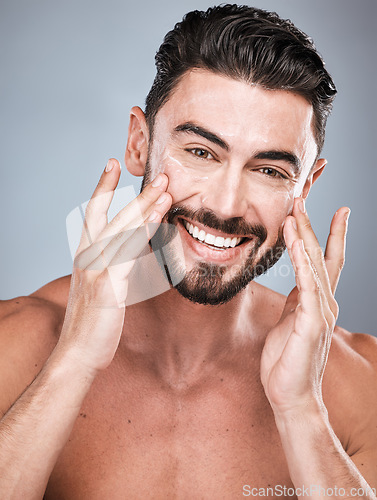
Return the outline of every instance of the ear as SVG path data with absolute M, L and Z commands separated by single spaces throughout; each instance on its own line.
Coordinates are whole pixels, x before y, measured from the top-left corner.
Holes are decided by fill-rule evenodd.
M 305 182 L 301 196 L 305 199 L 306 199 L 313 184 L 320 176 L 322 174 L 327 163 L 327 159 L 318 159 L 315 164 L 312 168 Z
M 128 170 L 132 175 L 138 176 L 142 176 L 144 175 L 148 152 L 149 132 L 144 113 L 139 107 L 135 106 L 130 110 L 130 119 L 128 131 L 128 139 L 125 154 L 125 163 Z

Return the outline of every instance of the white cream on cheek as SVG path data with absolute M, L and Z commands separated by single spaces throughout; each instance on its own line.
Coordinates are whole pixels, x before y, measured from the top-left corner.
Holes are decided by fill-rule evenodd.
M 205 173 L 195 172 L 192 167 L 184 164 L 171 150 L 171 137 L 171 131 L 174 127 L 174 115 L 169 117 L 169 119 L 160 119 L 156 120 L 155 129 L 158 129 L 158 138 L 154 137 L 150 160 L 151 176 L 153 178 L 160 173 L 166 173 L 172 181 L 177 175 L 181 175 L 181 183 L 188 181 L 193 182 L 204 182 L 209 180 L 209 176 Z
M 201 195 L 206 190 L 205 186 L 211 178 L 208 174 L 192 167 L 192 165 L 185 164 L 173 151 L 176 147 L 171 147 L 169 140 L 169 135 L 166 126 L 163 134 L 159 134 L 159 139 L 155 138 L 153 144 L 150 161 L 151 171 L 151 177 L 153 178 L 160 173 L 164 173 L 168 176 L 169 180 L 168 192 L 172 195 L 174 204 L 197 195 Z M 203 197 L 201 202 L 204 203 Z
M 163 161 L 165 170 L 168 167 L 169 171 L 174 170 L 174 174 L 183 173 L 189 175 L 192 182 L 203 182 L 209 180 L 209 176 L 204 174 L 202 175 L 193 173 L 192 168 L 185 166 L 182 162 L 175 158 L 170 154 L 166 153 Z

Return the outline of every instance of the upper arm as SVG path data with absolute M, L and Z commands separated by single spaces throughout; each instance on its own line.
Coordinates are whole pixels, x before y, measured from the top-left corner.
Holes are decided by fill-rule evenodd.
M 351 459 L 356 466 L 358 470 L 363 477 L 367 482 L 369 486 L 373 489 L 374 494 L 376 495 L 377 489 L 377 451 L 376 447 L 372 449 L 361 451 L 352 456 L 351 455 Z
M 0 302 L 0 417 L 5 413 L 19 396 L 34 379 L 37 375 L 48 358 L 57 342 L 64 314 L 61 307 L 42 298 L 30 297 L 17 297 L 17 298 Z
M 360 428 L 359 433 L 359 437 L 355 436 L 355 444 L 359 438 L 359 449 L 351 457 L 360 472 L 371 487 L 377 490 L 377 339 L 369 335 L 361 334 L 352 334 L 350 342 L 351 346 L 360 358 L 360 368 L 361 373 L 358 389 L 362 395 L 362 403 L 358 409 L 359 419 L 363 424 Z
M 325 391 L 330 420 L 334 424 L 333 427 L 347 453 L 369 485 L 377 490 L 377 338 L 364 334 L 351 333 L 338 329 L 329 356 L 329 367 L 325 382 Z

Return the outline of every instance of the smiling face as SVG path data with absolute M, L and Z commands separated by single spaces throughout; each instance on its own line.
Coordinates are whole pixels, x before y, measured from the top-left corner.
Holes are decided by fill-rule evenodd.
M 320 160 L 313 166 L 317 152 L 313 131 L 313 108 L 303 97 L 281 90 L 268 90 L 203 70 L 192 70 L 184 75 L 169 99 L 157 113 L 153 133 L 153 141 L 150 147 L 144 184 L 148 182 L 160 172 L 165 172 L 170 180 L 168 190 L 173 199 L 173 205 L 164 220 L 174 224 L 181 238 L 182 245 L 172 249 L 168 257 L 176 266 L 185 268 L 186 278 L 176 287 L 182 294 L 195 302 L 216 304 L 230 299 L 254 277 L 264 271 L 277 260 L 283 247 L 282 228 L 285 219 L 292 209 L 294 197 L 307 194 L 313 181 L 325 165 L 324 160 Z M 136 147 L 145 150 L 147 133 L 145 121 L 139 117 L 131 127 L 126 161 L 132 172 L 137 170 L 131 152 Z M 163 245 L 169 236 L 163 223 L 157 235 Z

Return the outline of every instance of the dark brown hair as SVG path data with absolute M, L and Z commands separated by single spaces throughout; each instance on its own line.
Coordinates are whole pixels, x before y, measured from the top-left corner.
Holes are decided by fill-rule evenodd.
M 191 11 L 166 35 L 155 57 L 157 73 L 151 89 L 146 99 L 145 114 L 152 137 L 155 116 L 162 105 L 166 102 L 184 74 L 189 70 L 195 68 L 205 69 L 237 79 L 260 85 L 268 89 L 285 89 L 302 96 L 313 105 L 315 119 L 314 126 L 318 155 L 323 147 L 326 123 L 336 93 L 336 89 L 331 77 L 324 67 L 324 62 L 316 50 L 312 40 L 289 20 L 282 19 L 275 13 L 251 7 L 226 4 L 210 8 L 206 11 Z

